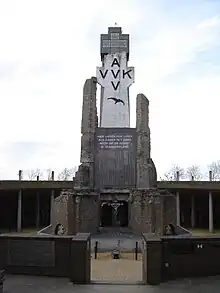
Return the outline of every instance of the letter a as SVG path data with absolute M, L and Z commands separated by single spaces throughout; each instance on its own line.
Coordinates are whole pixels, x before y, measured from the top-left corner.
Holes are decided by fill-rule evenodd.
M 118 58 L 114 58 L 114 59 L 111 66 L 112 68 L 114 65 L 118 65 L 116 66 L 120 67 L 120 65 L 117 59 Z

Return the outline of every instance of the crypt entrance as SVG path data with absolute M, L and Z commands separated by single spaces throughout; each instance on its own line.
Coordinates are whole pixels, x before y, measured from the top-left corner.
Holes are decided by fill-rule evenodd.
M 109 200 L 105 201 L 101 201 L 100 210 L 100 227 L 128 227 L 129 220 L 128 219 L 128 202 L 124 200 L 114 201 Z

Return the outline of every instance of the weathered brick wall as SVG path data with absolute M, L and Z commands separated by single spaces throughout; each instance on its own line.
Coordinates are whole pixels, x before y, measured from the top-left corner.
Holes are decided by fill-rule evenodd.
M 176 207 L 176 197 L 172 194 L 170 194 L 164 197 L 164 219 L 166 224 L 172 223 L 175 227 L 177 223 L 177 219 L 176 212 L 177 214 Z
M 131 211 L 131 227 L 133 232 L 140 233 L 147 232 L 145 233 L 150 233 L 151 231 L 151 214 L 150 207 L 148 203 L 148 199 L 142 191 L 135 191 L 133 194 L 133 200 L 132 198 L 130 213 Z
M 163 234 L 164 229 L 165 225 L 172 224 L 176 225 L 176 218 L 175 199 L 172 195 L 168 195 L 162 194 L 156 189 L 150 189 L 146 190 L 141 190 L 133 192 L 133 199 L 131 203 L 131 227 L 134 232 L 149 233 L 154 233 Z
M 97 195 L 88 193 L 83 195 L 79 196 L 78 211 L 77 218 L 78 228 L 78 232 L 85 233 L 93 233 L 97 232 L 99 225 L 99 219 L 100 205 L 99 200 Z
M 65 235 L 72 235 L 76 233 L 76 217 L 75 212 L 76 214 L 75 207 L 75 199 L 71 190 L 62 190 L 60 196 L 55 199 L 54 198 L 53 207 L 52 228 L 53 233 L 54 233 L 56 225 L 58 224 L 62 224 L 64 226 L 65 230 Z

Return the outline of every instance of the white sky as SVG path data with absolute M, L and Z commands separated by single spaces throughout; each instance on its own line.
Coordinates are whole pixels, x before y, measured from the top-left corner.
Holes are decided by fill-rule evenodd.
M 107 33 L 108 26 L 113 26 L 116 21 L 123 29 L 123 33 L 129 33 L 131 44 L 129 65 L 135 67 L 135 82 L 132 86 L 130 95 L 131 103 L 132 126 L 135 127 L 135 111 L 136 95 L 142 91 L 150 101 L 150 121 L 152 144 L 152 157 L 155 162 L 160 177 L 175 163 L 185 168 L 193 164 L 199 164 L 205 173 L 207 164 L 220 158 L 220 142 L 218 128 L 220 124 L 219 108 L 220 104 L 220 1 L 186 0 L 110 0 L 106 1 L 88 0 L 75 1 L 71 0 L 0 0 L 0 93 L 1 109 L 0 122 L 1 128 L 0 151 L 0 179 L 15 179 L 19 169 L 27 170 L 32 168 L 53 169 L 57 172 L 66 167 L 74 167 L 79 164 L 80 152 L 80 134 L 82 95 L 82 90 L 85 79 L 95 75 L 96 66 L 100 66 L 100 33 Z

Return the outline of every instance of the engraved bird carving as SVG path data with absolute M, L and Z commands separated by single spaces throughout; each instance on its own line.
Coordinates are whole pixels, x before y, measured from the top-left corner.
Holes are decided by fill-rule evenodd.
M 124 101 L 120 99 L 112 97 L 111 97 L 109 98 L 108 99 L 108 100 L 112 100 L 116 103 L 114 104 L 121 103 L 124 105 L 125 105 Z

